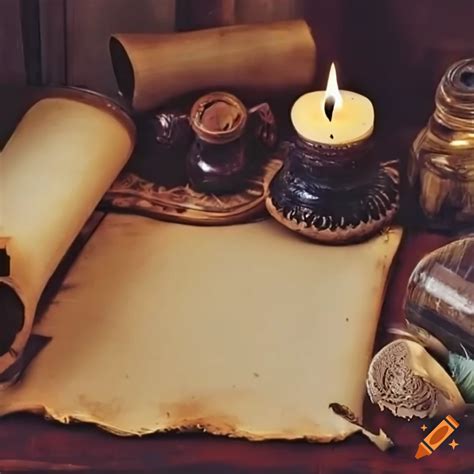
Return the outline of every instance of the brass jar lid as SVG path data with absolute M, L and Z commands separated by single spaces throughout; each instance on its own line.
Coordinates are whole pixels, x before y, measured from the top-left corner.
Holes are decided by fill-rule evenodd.
M 441 80 L 437 89 L 436 96 L 436 114 L 442 123 L 446 123 L 455 127 L 472 131 L 474 122 L 474 58 L 468 58 L 455 63 L 450 66 Z
M 226 92 L 214 92 L 203 96 L 196 101 L 192 107 L 190 115 L 190 122 L 193 129 L 199 138 L 206 142 L 216 144 L 223 144 L 231 142 L 239 138 L 242 134 L 245 128 L 248 116 L 247 111 L 244 105 L 238 98 L 231 94 Z

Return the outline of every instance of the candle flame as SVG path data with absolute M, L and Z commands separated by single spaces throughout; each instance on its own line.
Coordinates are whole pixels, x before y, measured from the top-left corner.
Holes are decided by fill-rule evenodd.
M 337 79 L 335 64 L 332 62 L 329 75 L 325 94 L 324 101 L 325 103 L 329 99 L 334 102 L 334 109 L 338 109 L 342 108 L 343 100 L 339 90 Z

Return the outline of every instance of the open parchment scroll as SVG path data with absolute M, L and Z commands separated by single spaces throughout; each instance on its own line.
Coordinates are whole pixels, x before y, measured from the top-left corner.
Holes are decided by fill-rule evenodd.
M 256 440 L 274 438 L 326 441 L 341 440 L 358 429 L 332 412 L 329 403 L 345 404 L 360 418 L 365 394 L 365 381 L 390 266 L 402 234 L 397 228 L 362 244 L 345 247 L 327 247 L 305 241 L 270 220 L 227 227 L 197 227 L 151 220 L 144 217 L 110 214 L 104 219 L 66 276 L 62 286 L 33 331 L 53 339 L 31 363 L 19 382 L 0 393 L 0 414 L 26 410 L 44 413 L 61 422 L 77 420 L 94 423 L 114 433 L 128 435 L 175 429 L 203 428 L 213 433 L 245 437 Z M 67 218 L 60 201 L 40 209 L 50 226 L 49 238 L 39 239 L 33 249 L 47 253 L 60 236 L 65 236 L 61 251 L 94 205 L 89 189 L 99 174 L 102 192 L 126 158 L 129 145 L 128 136 L 110 123 L 114 138 L 104 133 L 104 150 L 111 150 L 107 169 L 101 161 L 91 162 L 88 149 L 74 158 L 90 165 L 80 174 L 71 166 L 58 167 L 50 188 L 69 195 L 67 209 L 78 218 Z M 52 156 L 65 151 L 59 146 L 32 164 L 25 153 L 14 156 L 25 173 L 31 165 L 46 184 L 50 178 L 38 163 L 50 169 Z M 32 148 L 44 139 L 45 131 L 29 138 Z M 33 279 L 25 265 L 25 296 Z M 36 300 L 40 284 L 32 290 Z M 14 179 L 21 181 L 24 174 L 18 173 Z M 57 265 L 56 259 L 50 258 L 50 266 Z

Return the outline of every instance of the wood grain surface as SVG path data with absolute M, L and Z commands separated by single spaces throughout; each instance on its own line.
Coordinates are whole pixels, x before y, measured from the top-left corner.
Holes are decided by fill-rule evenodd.
M 20 0 L 3 0 L 0 5 L 0 85 L 7 84 L 24 84 L 26 81 L 26 71 L 23 50 L 23 42 L 21 24 Z
M 39 5 L 40 40 L 41 48 L 42 78 L 43 84 L 56 85 L 65 85 L 67 72 L 66 69 L 66 56 L 67 52 L 65 16 L 65 0 L 42 0 Z
M 306 19 L 313 29 L 318 45 L 318 76 L 314 88 L 324 88 L 331 61 L 337 61 L 340 87 L 364 93 L 377 105 L 377 119 L 384 119 L 397 115 L 410 124 L 426 120 L 427 114 L 433 107 L 433 94 L 442 74 L 451 62 L 474 55 L 474 30 L 471 23 L 474 13 L 474 2 L 470 0 L 435 1 L 431 0 L 336 0 L 326 1 L 304 0 L 41 0 L 25 0 L 23 5 L 38 2 L 39 14 L 37 18 L 23 19 L 25 28 L 34 21 L 39 22 L 42 78 L 44 84 L 65 84 L 83 86 L 114 94 L 117 90 L 108 55 L 108 38 L 111 33 L 154 32 L 197 29 L 245 22 L 249 23 L 301 18 Z M 0 57 L 2 64 L 0 71 L 0 83 L 24 83 L 26 79 L 25 62 L 37 62 L 39 58 L 24 56 L 21 19 L 22 0 L 1 0 L 0 5 Z
M 117 94 L 117 89 L 109 56 L 108 45 L 109 38 L 112 33 L 123 32 L 168 32 L 174 30 L 175 22 L 175 0 L 140 0 L 139 5 L 129 0 L 66 0 L 65 7 L 66 55 L 66 75 L 68 84 L 86 87 L 111 94 Z

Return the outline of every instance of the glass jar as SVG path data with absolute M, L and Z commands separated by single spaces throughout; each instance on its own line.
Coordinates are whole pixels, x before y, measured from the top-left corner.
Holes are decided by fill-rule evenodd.
M 407 288 L 404 305 L 404 311 L 407 323 L 419 332 L 419 328 L 427 331 L 438 339 L 451 351 L 474 358 L 474 236 L 457 240 L 426 255 L 418 264 L 410 276 Z
M 426 127 L 419 133 L 412 146 L 408 169 L 408 178 L 429 227 L 433 229 L 451 231 L 474 225 L 474 57 L 455 63 L 447 70 L 438 87 L 435 100 L 436 108 Z

